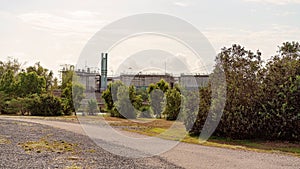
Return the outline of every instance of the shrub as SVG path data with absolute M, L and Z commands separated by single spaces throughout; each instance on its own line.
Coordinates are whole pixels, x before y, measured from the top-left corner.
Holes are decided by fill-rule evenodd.
M 176 120 L 181 109 L 181 93 L 177 90 L 174 88 L 175 89 L 170 89 L 166 92 L 166 96 L 165 100 L 166 105 L 165 105 L 163 114 L 167 120 Z
M 118 89 L 117 97 L 118 99 L 116 103 L 116 107 L 119 113 L 117 116 L 120 117 L 130 119 L 135 119 L 136 117 L 135 109 L 134 108 L 129 98 L 129 91 L 128 87 L 124 86 L 120 86 Z
M 31 115 L 36 116 L 58 116 L 63 115 L 62 109 L 63 111 L 62 103 L 60 99 L 52 95 L 48 94 L 43 94 L 39 96 L 37 95 L 32 95 L 31 97 L 33 100 L 32 104 L 29 108 L 30 112 Z
M 96 100 L 92 99 L 88 101 L 88 114 L 91 115 L 95 115 L 95 113 L 96 113 L 98 109 L 98 105 Z
M 8 114 L 18 114 L 25 115 L 30 113 L 30 107 L 34 106 L 33 105 L 33 99 L 25 97 L 26 98 L 22 98 L 12 99 L 6 102 L 6 107 L 5 112 Z
M 263 67 L 259 52 L 255 53 L 246 50 L 240 46 L 234 44 L 232 48 L 224 48 L 217 58 L 218 62 L 216 67 L 222 67 L 225 73 L 227 85 L 226 86 L 226 93 L 227 97 L 223 115 L 217 128 L 214 133 L 215 136 L 226 137 L 233 139 L 258 139 L 277 140 L 300 141 L 300 108 L 299 104 L 300 96 L 300 45 L 297 43 L 285 43 L 280 49 L 279 54 L 273 58 Z M 211 97 L 212 94 L 211 87 L 200 89 L 200 97 L 199 110 L 194 125 L 193 123 L 195 115 L 192 110 L 187 116 L 185 120 L 185 126 L 191 135 L 199 135 L 207 118 L 216 118 L 214 117 L 207 117 L 209 111 L 214 107 L 216 102 Z

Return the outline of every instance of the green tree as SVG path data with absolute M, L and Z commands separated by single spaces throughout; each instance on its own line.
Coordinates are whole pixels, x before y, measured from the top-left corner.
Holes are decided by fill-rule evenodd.
M 130 86 L 129 89 L 129 96 L 131 103 L 134 107 L 136 110 L 141 111 L 143 108 L 143 100 L 142 95 L 138 95 L 135 86 Z
M 96 113 L 98 109 L 98 105 L 96 100 L 92 99 L 88 101 L 88 114 L 91 115 L 95 115 L 95 113 Z
M 144 102 L 148 102 L 149 100 L 148 91 L 147 93 L 147 88 L 137 88 L 136 91 L 136 95 L 141 96 L 141 97 L 143 101 Z
M 264 96 L 263 109 L 261 113 L 263 121 L 264 137 L 270 139 L 296 140 L 300 140 L 300 104 L 299 106 L 300 95 L 300 46 L 298 42 L 286 42 L 280 47 L 278 54 L 273 57 L 267 64 L 264 70 L 264 77 L 263 86 Z
M 115 81 L 117 82 L 110 83 L 107 88 L 102 94 L 102 98 L 104 99 L 105 103 L 106 109 L 110 114 L 113 117 L 119 117 L 120 115 L 118 111 L 115 106 L 115 102 L 118 100 L 117 95 L 118 89 L 120 86 L 124 86 L 124 84 L 120 81 Z
M 13 70 L 8 70 L 1 76 L 0 81 L 0 91 L 2 91 L 11 96 L 13 96 L 17 93 L 15 93 L 16 85 L 16 81 L 15 79 Z
M 13 75 L 16 75 L 20 70 L 21 65 L 18 61 L 17 59 L 9 59 L 7 60 L 9 61 L 5 62 L 0 61 L 0 77 L 6 72 L 9 70 L 13 72 Z
M 53 72 L 48 70 L 48 69 L 45 68 L 40 65 L 40 62 L 38 62 L 33 65 L 35 66 L 31 66 L 27 68 L 26 69 L 27 73 L 35 72 L 38 76 L 43 77 L 44 77 L 45 81 L 45 87 L 46 91 L 50 91 L 53 84 Z
M 166 93 L 166 105 L 164 109 L 163 115 L 165 115 L 166 119 L 169 120 L 176 120 L 180 112 L 181 108 L 181 97 L 182 97 L 180 92 L 175 88 L 171 89 L 169 89 Z
M 18 73 L 18 77 L 17 86 L 18 96 L 23 97 L 33 94 L 41 94 L 45 92 L 46 90 L 46 82 L 44 77 L 42 76 L 38 76 L 36 72 L 31 72 L 29 73 L 23 72 L 19 74 Z
M 193 92 L 189 93 L 186 103 L 185 108 L 187 112 L 187 116 L 185 120 L 184 121 L 185 126 L 190 135 L 194 136 L 198 136 L 201 132 L 206 120 L 207 119 L 211 103 L 211 90 L 210 86 L 206 86 L 208 87 L 204 87 L 200 88 L 198 96 L 197 94 Z M 198 110 L 195 110 L 194 107 L 198 107 L 194 104 L 199 104 L 199 106 Z M 196 100 L 200 102 L 197 102 L 192 100 Z
M 134 119 L 136 118 L 136 114 L 133 106 L 129 98 L 129 90 L 127 86 L 120 86 L 118 89 L 117 97 L 118 99 L 116 103 L 116 107 L 119 113 L 119 117 L 130 119 Z
M 63 68 L 62 77 L 62 82 L 61 86 L 62 90 L 66 88 L 68 85 L 69 84 L 73 82 L 71 81 L 75 81 L 78 79 L 73 79 L 75 74 L 74 73 L 74 66 L 72 65 L 68 67 L 67 66 Z
M 208 117 L 208 113 L 210 110 L 218 110 L 221 104 L 219 98 L 226 93 L 227 99 L 221 120 L 216 130 L 215 135 L 225 137 L 242 139 L 249 138 L 255 138 L 259 133 L 262 121 L 259 112 L 262 101 L 261 94 L 263 92 L 261 88 L 261 66 L 262 68 L 261 53 L 258 51 L 255 53 L 244 48 L 239 45 L 234 45 L 229 48 L 223 48 L 216 58 L 216 70 L 221 67 L 224 71 L 227 85 L 217 89 L 213 88 L 214 91 L 219 90 L 227 90 L 225 92 L 212 93 L 213 84 L 208 86 L 210 88 L 204 88 L 200 90 L 200 99 L 199 110 L 195 124 L 190 130 L 190 134 L 196 135 L 200 134 L 206 118 L 209 118 L 211 123 L 218 118 L 218 114 L 213 114 L 212 117 Z M 187 128 L 190 128 L 190 123 L 185 123 L 188 124 Z M 212 94 L 214 94 L 213 99 L 212 101 Z M 218 71 L 214 71 L 213 75 Z
M 58 81 L 59 80 L 55 77 L 53 81 L 53 86 L 52 84 L 51 90 L 59 89 Z
M 225 107 L 221 121 L 218 128 L 218 132 L 222 137 L 224 133 L 232 138 L 251 138 L 255 137 L 258 133 L 258 127 L 255 123 L 259 123 L 260 119 L 256 108 L 261 104 L 259 95 L 257 93 L 262 93 L 260 86 L 261 81 L 259 77 L 262 65 L 261 54 L 258 50 L 255 54 L 251 50 L 247 50 L 239 45 L 234 45 L 230 48 L 223 48 L 221 52 L 217 57 L 218 64 L 223 68 L 226 77 L 227 87 L 227 98 Z
M 81 104 L 80 104 L 81 102 L 84 98 L 85 97 L 84 92 L 85 89 L 84 88 L 81 84 L 75 83 L 68 83 L 66 87 L 64 88 L 62 93 L 63 101 L 64 113 L 67 115 L 69 115 L 73 112 L 75 112 L 76 115 L 76 110 L 77 112 L 79 108 Z
M 0 91 L 0 114 L 3 113 L 4 113 L 5 105 L 6 100 L 7 102 L 8 97 L 6 93 L 2 91 Z
M 149 99 L 150 103 L 150 107 L 153 112 L 153 113 L 157 118 L 161 118 L 161 115 L 165 105 L 164 98 L 164 93 L 167 92 L 170 87 L 169 88 L 169 84 L 162 79 L 160 81 L 155 84 L 150 84 L 147 90 L 150 95 Z
M 9 114 L 13 114 L 28 115 L 30 114 L 31 107 L 34 107 L 33 102 L 35 101 L 32 98 L 28 97 L 20 98 L 19 96 L 18 98 L 14 98 L 6 102 L 6 105 L 5 112 Z
M 30 114 L 34 116 L 58 116 L 63 115 L 63 109 L 62 104 L 60 98 L 58 98 L 50 94 L 46 94 L 38 95 L 35 94 L 31 96 L 31 98 L 33 101 L 31 105 L 29 106 Z
M 184 96 L 183 101 L 183 121 L 187 131 L 191 133 L 191 130 L 199 132 L 198 131 L 198 127 L 196 127 L 195 129 L 191 129 L 196 121 L 197 114 L 198 115 L 201 113 L 198 114 L 198 111 L 200 111 L 199 106 L 200 100 L 201 98 L 203 102 L 203 96 L 210 99 L 210 93 L 208 93 L 202 94 L 204 89 L 209 89 L 209 87 L 202 87 L 200 90 L 200 92 L 196 92 L 193 90 L 188 90 L 182 89 L 183 95 Z M 201 111 L 207 111 L 202 109 L 203 107 L 207 107 L 206 105 L 202 105 L 201 107 Z M 206 117 L 202 115 L 204 114 L 202 112 L 201 115 L 199 118 L 204 117 L 204 118 Z M 197 122 L 200 124 L 203 122 L 201 121 L 202 122 Z M 195 133 L 191 134 L 194 135 L 195 135 Z M 199 95 L 200 93 L 200 97 Z

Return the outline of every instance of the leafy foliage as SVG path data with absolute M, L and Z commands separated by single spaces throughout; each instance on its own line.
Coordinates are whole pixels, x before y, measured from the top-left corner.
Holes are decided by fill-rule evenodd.
M 0 114 L 3 113 L 3 112 L 5 108 L 5 102 L 6 102 L 8 98 L 7 94 L 2 91 L 0 91 Z
M 102 94 L 102 98 L 103 98 L 105 102 L 106 110 L 110 113 L 112 117 L 122 117 L 115 106 L 115 101 L 116 103 L 118 99 L 117 96 L 118 89 L 120 86 L 124 86 L 123 82 L 117 81 L 116 82 L 110 83 L 107 88 Z
M 299 114 L 300 110 L 300 106 L 299 102 L 300 98 L 300 48 L 299 43 L 294 42 L 292 43 L 288 42 L 283 44 L 280 48 L 278 55 L 274 56 L 267 64 L 266 68 L 264 70 L 264 76 L 262 88 L 265 94 L 264 100 L 261 112 L 264 131 L 268 137 L 268 138 L 277 139 L 277 138 L 281 139 L 294 140 L 292 139 L 300 140 L 300 118 Z
M 135 109 L 134 108 L 129 98 L 129 90 L 127 86 L 120 86 L 118 89 L 117 98 L 119 99 L 116 102 L 116 107 L 117 109 L 120 114 L 117 116 L 120 117 L 130 119 L 135 119 L 136 117 Z
M 88 101 L 88 114 L 91 115 L 95 115 L 96 111 L 97 113 L 98 108 L 97 101 L 93 99 L 92 99 Z
M 39 62 L 32 66 L 28 67 L 25 69 L 21 69 L 21 64 L 15 59 L 10 59 L 6 62 L 0 61 L 0 109 L 1 113 L 6 114 L 36 115 L 55 115 L 70 114 L 73 105 L 71 107 L 70 102 L 73 104 L 72 100 L 72 91 L 69 98 L 62 100 L 51 95 L 51 89 L 58 89 L 59 87 L 57 79 L 53 81 L 53 73 L 47 69 L 41 66 Z M 76 92 L 76 100 L 80 99 L 80 92 Z M 65 107 L 63 112 L 63 107 Z
M 10 70 L 10 69 L 3 73 L 3 74 L 0 78 L 0 91 L 4 91 L 6 94 L 11 95 L 15 95 L 16 83 L 16 81 L 15 76 L 13 70 Z
M 300 108 L 299 104 L 300 96 L 300 85 L 299 81 L 300 73 L 300 50 L 299 43 L 294 42 L 290 43 L 286 42 L 280 48 L 278 55 L 274 56 L 264 67 L 261 58 L 261 54 L 258 50 L 256 53 L 249 51 L 238 45 L 234 45 L 230 48 L 223 48 L 217 59 L 218 61 L 216 67 L 222 67 L 225 73 L 227 86 L 226 87 L 227 98 L 223 115 L 214 135 L 223 137 L 227 137 L 235 139 L 263 139 L 300 140 Z M 199 135 L 209 112 L 213 105 L 211 95 L 211 87 L 200 89 L 200 100 L 199 109 L 195 124 L 191 122 L 195 114 L 190 112 L 185 120 L 185 124 L 187 129 L 191 135 Z
M 58 116 L 63 115 L 62 108 L 61 100 L 60 99 L 49 94 L 43 94 L 39 96 L 35 94 L 31 96 L 32 100 L 32 104 L 29 106 L 30 112 L 31 115 L 38 116 Z
M 27 73 L 35 72 L 39 77 L 43 77 L 45 81 L 45 89 L 46 91 L 50 91 L 52 87 L 53 83 L 53 72 L 48 70 L 48 69 L 45 68 L 40 65 L 40 62 L 38 62 L 33 65 L 35 66 L 31 66 L 27 68 L 26 69 Z
M 161 115 L 163 110 L 165 106 L 164 98 L 164 94 L 170 89 L 169 84 L 162 79 L 160 81 L 155 84 L 150 84 L 148 88 L 149 97 L 150 107 L 153 112 L 153 113 L 157 118 L 161 118 Z
M 181 109 L 181 103 L 182 97 L 181 99 L 181 94 L 178 90 L 174 88 L 175 89 L 171 89 L 167 90 L 166 95 L 166 105 L 164 109 L 163 115 L 165 115 L 166 119 L 169 120 L 176 120 Z
M 72 112 L 76 112 L 79 109 L 81 101 L 85 97 L 84 92 L 84 88 L 81 84 L 69 82 L 63 90 L 62 94 L 63 100 L 63 105 L 65 114 L 68 115 L 72 114 Z
M 21 98 L 19 97 L 15 99 L 12 99 L 6 102 L 6 106 L 5 110 L 6 114 L 14 114 L 29 115 L 31 113 L 31 109 L 34 107 L 33 103 L 33 99 L 28 97 Z
M 28 73 L 23 72 L 18 75 L 17 88 L 18 93 L 17 94 L 18 96 L 23 97 L 34 94 L 40 94 L 45 93 L 46 89 L 46 82 L 44 77 L 40 76 L 38 76 L 36 72 L 32 72 Z

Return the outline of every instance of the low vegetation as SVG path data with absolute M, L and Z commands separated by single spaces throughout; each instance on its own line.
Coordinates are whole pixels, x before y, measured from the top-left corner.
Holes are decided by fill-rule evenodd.
M 76 154 L 77 148 L 78 145 L 76 144 L 69 143 L 63 140 L 49 140 L 46 138 L 41 138 L 40 140 L 36 141 L 29 141 L 25 143 L 19 143 L 19 144 L 24 150 L 25 151 L 29 153 L 33 152 L 37 153 L 48 152 L 53 152 L 61 154 L 64 153 L 71 153 Z
M 223 48 L 216 58 L 215 70 L 210 74 L 210 80 L 207 86 L 199 88 L 199 92 L 191 92 L 179 86 L 171 86 L 163 80 L 151 85 L 147 88 L 141 88 L 137 89 L 133 86 L 126 86 L 118 81 L 108 85 L 107 90 L 103 92 L 102 97 L 105 101 L 106 110 L 113 116 L 109 117 L 112 125 L 126 126 L 126 130 L 149 135 L 158 135 L 164 132 L 177 119 L 176 123 L 186 130 L 174 130 L 172 134 L 159 135 L 171 139 L 177 139 L 176 134 L 186 133 L 190 134 L 181 141 L 197 142 L 207 118 L 217 121 L 218 116 L 215 112 L 208 118 L 210 108 L 216 108 L 221 101 L 219 96 L 226 93 L 225 107 L 219 123 L 212 136 L 214 144 L 225 143 L 257 148 L 270 149 L 299 153 L 300 127 L 300 44 L 296 42 L 286 42 L 281 45 L 277 53 L 267 61 L 261 60 L 263 54 L 259 51 L 253 52 L 239 45 L 233 45 L 228 48 Z M 53 77 L 53 73 L 38 63 L 25 69 L 21 69 L 21 64 L 16 60 L 9 60 L 5 62 L 0 62 L 0 114 L 38 115 L 49 116 L 70 115 L 80 108 L 80 102 L 84 97 L 82 85 L 71 82 L 74 73 L 72 67 L 65 69 L 62 78 L 62 83 L 58 85 L 58 80 Z M 226 85 L 221 85 L 216 90 L 214 78 L 221 72 L 225 74 Z M 94 100 L 89 100 L 87 109 L 90 115 L 94 115 L 97 108 Z M 52 95 L 52 91 L 59 88 L 62 92 L 61 98 Z M 142 120 L 144 123 L 125 120 L 125 118 Z M 217 90 L 224 92 L 219 95 L 213 92 Z M 112 117 L 124 118 L 117 121 Z M 39 140 L 41 144 L 47 144 L 43 140 Z M 287 148 L 279 143 L 287 143 Z M 178 115 L 181 110 L 181 116 Z
M 16 60 L 9 60 L 5 62 L 0 61 L 0 114 L 12 114 L 29 115 L 50 116 L 71 115 L 80 106 L 80 102 L 84 97 L 83 93 L 84 89 L 82 85 L 72 82 L 72 78 L 74 74 L 72 67 L 65 69 L 62 78 L 62 82 L 60 86 L 58 83 L 58 79 L 53 77 L 53 72 L 43 67 L 38 63 L 25 69 L 21 68 L 21 64 Z M 63 91 L 61 97 L 57 97 L 52 94 L 52 90 L 59 90 Z
M 0 135 L 0 145 L 3 144 L 10 144 L 11 142 L 10 141 L 6 136 Z
M 174 122 L 172 121 L 168 121 L 164 119 L 158 119 L 154 120 L 150 119 L 142 119 L 142 122 L 135 122 L 131 120 L 115 118 L 113 117 L 105 117 L 105 119 L 111 125 L 116 127 L 121 128 L 126 131 L 133 132 L 149 136 L 154 136 L 166 139 L 190 143 L 223 148 L 236 149 L 247 150 L 259 152 L 266 152 L 271 153 L 276 152 L 298 156 L 300 157 L 300 144 L 286 141 L 270 141 L 254 139 L 255 140 L 244 140 L 225 138 L 215 136 L 210 138 L 207 142 L 201 142 L 197 136 L 191 136 L 184 130 L 184 126 L 180 126 L 178 123 L 178 128 L 170 132 L 166 132 Z M 178 138 L 183 138 L 179 140 Z
M 137 114 L 137 117 L 147 117 L 148 112 L 148 117 L 162 118 L 169 120 L 174 120 L 178 119 L 184 122 L 187 132 L 192 136 L 199 136 L 208 118 L 212 120 L 208 122 L 218 123 L 217 128 L 207 130 L 213 132 L 213 136 L 235 139 L 258 139 L 267 140 L 300 141 L 300 108 L 299 104 L 300 98 L 300 46 L 298 42 L 285 42 L 279 49 L 278 53 L 265 63 L 262 59 L 262 53 L 258 51 L 254 52 L 250 51 L 239 45 L 234 45 L 229 48 L 223 48 L 221 52 L 217 55 L 215 68 L 210 77 L 208 85 L 200 87 L 198 92 L 190 91 L 179 86 L 170 87 L 170 85 L 163 80 L 151 85 L 146 89 L 147 93 L 146 97 L 139 95 L 134 87 L 127 87 L 120 82 L 116 82 L 109 85 L 108 89 L 102 94 L 106 104 L 106 108 L 112 117 L 120 117 L 124 118 L 124 112 Z M 123 95 L 126 88 L 129 88 L 129 100 Z M 220 84 L 220 73 L 224 73 L 224 84 Z M 221 107 L 221 102 L 224 102 L 224 111 Z M 218 112 L 223 112 L 221 118 Z M 212 110 L 215 110 L 210 114 L 208 113 Z M 197 110 L 193 107 L 199 107 Z M 182 112 L 180 117 L 177 116 Z M 222 98 L 226 96 L 226 100 Z

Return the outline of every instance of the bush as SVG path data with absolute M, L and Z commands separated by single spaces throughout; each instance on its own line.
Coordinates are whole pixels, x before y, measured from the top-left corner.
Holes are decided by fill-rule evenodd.
M 117 82 L 110 83 L 107 88 L 102 94 L 102 98 L 104 99 L 105 103 L 106 111 L 109 112 L 112 117 L 119 117 L 120 115 L 120 114 L 117 110 L 115 106 L 115 102 L 117 101 L 117 92 L 119 87 L 125 85 L 121 82 L 119 81 L 115 81 Z
M 150 112 L 150 107 L 148 106 L 143 106 L 140 108 L 140 112 L 139 117 L 142 118 L 152 118 L 151 111 Z
M 30 114 L 30 107 L 34 106 L 33 105 L 33 99 L 25 97 L 26 98 L 22 98 L 12 99 L 6 102 L 6 106 L 7 104 L 5 111 L 8 114 L 17 114 L 26 115 Z
M 300 45 L 297 43 L 286 43 L 280 48 L 279 55 L 276 56 L 263 67 L 259 51 L 255 54 L 242 48 L 241 46 L 235 45 L 231 48 L 224 48 L 218 56 L 217 67 L 221 67 L 224 69 L 227 84 L 226 89 L 227 97 L 223 115 L 217 128 L 214 133 L 215 136 L 226 137 L 233 139 L 258 139 L 277 140 L 300 141 L 300 108 L 299 104 L 300 96 Z M 200 99 L 199 110 L 194 124 L 193 124 L 195 113 L 188 113 L 185 122 L 185 126 L 191 135 L 199 135 L 207 118 L 208 113 L 213 105 L 211 97 L 211 87 L 200 89 Z
M 120 86 L 118 89 L 117 97 L 118 99 L 116 103 L 116 107 L 119 113 L 117 116 L 120 117 L 130 119 L 135 119 L 136 117 L 135 109 L 134 108 L 129 98 L 129 91 L 128 87 L 124 86 Z
M 189 93 L 188 97 L 186 102 L 185 109 L 186 117 L 184 121 L 185 126 L 190 135 L 194 136 L 198 136 L 200 133 L 202 129 L 208 115 L 211 102 L 211 95 L 210 86 L 208 87 L 204 87 L 200 88 L 199 92 L 199 96 L 194 93 Z M 195 106 L 195 100 L 199 101 L 199 99 L 196 98 L 200 96 L 199 109 L 198 110 L 192 109 L 197 106 Z
M 91 115 L 95 115 L 95 113 L 96 113 L 98 109 L 98 105 L 96 100 L 92 99 L 88 101 L 88 114 Z
M 8 99 L 7 94 L 6 94 L 2 91 L 0 91 L 0 114 L 5 112 L 4 111 L 4 110 L 6 106 L 5 103 L 7 100 Z
M 163 114 L 167 120 L 176 120 L 181 109 L 181 93 L 177 90 L 174 88 L 175 89 L 170 89 L 166 92 L 166 96 L 165 100 L 166 105 L 165 105 Z
M 34 100 L 33 101 L 31 106 L 29 106 L 30 114 L 34 116 L 58 116 L 63 115 L 63 109 L 61 99 L 49 94 L 43 94 L 39 96 L 37 95 L 33 95 L 30 97 Z

